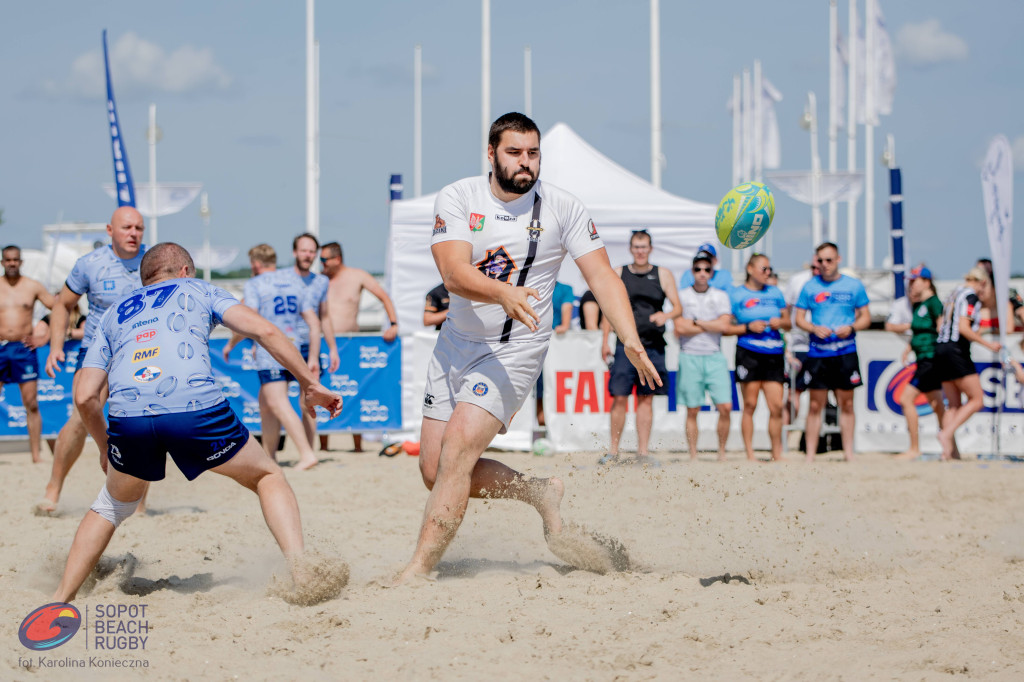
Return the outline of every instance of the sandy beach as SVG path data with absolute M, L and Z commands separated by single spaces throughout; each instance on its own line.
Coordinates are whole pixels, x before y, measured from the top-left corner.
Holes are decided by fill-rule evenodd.
M 649 679 L 782 680 L 949 679 L 1018 680 L 1024 678 L 1024 465 L 999 461 L 897 462 L 884 455 L 864 455 L 850 465 L 825 456 L 819 463 L 749 464 L 736 452 L 724 464 L 660 452 L 661 468 L 597 467 L 594 453 L 561 453 L 549 459 L 507 452 L 492 455 L 535 476 L 561 475 L 565 483 L 564 518 L 624 543 L 633 568 L 603 575 L 572 569 L 548 551 L 537 514 L 520 503 L 474 501 L 435 578 L 399 588 L 385 587 L 411 554 L 427 492 L 420 482 L 415 458 L 332 452 L 312 472 L 287 471 L 302 509 L 308 548 L 348 563 L 352 577 L 340 597 L 310 607 L 295 606 L 273 595 L 274 574 L 285 569 L 253 494 L 211 473 L 190 484 L 174 469 L 150 491 L 150 510 L 123 523 L 103 559 L 105 573 L 78 595 L 84 626 L 70 642 L 41 656 L 18 643 L 18 626 L 30 611 L 49 602 L 74 531 L 103 482 L 91 442 L 68 481 L 57 518 L 32 516 L 50 464 L 32 465 L 26 453 L 0 454 L 2 539 L 3 651 L 0 676 L 6 679 L 149 679 L 460 680 L 477 679 L 644 680 Z M 111 605 L 145 607 L 145 649 L 96 651 L 97 619 Z M 84 663 L 84 668 L 39 668 L 40 658 Z M 149 666 L 144 669 L 101 668 L 115 660 Z

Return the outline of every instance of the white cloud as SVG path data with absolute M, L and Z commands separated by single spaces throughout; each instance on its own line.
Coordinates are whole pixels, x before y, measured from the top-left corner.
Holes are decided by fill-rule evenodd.
M 160 46 L 146 40 L 131 31 L 119 37 L 110 47 L 110 68 L 116 94 L 135 91 L 179 93 L 225 90 L 232 80 L 223 67 L 216 63 L 212 49 L 184 45 L 168 53 Z M 102 49 L 97 49 L 82 54 L 73 60 L 68 77 L 62 82 L 48 81 L 43 84 L 44 93 L 54 95 L 68 95 L 90 98 L 103 97 L 105 90 L 105 79 Z
M 912 64 L 920 66 L 927 66 L 952 61 L 966 60 L 969 52 L 967 42 L 955 34 L 944 31 L 938 19 L 929 19 L 919 24 L 907 24 L 898 30 L 896 40 L 898 53 Z
M 1014 169 L 1017 171 L 1024 171 L 1024 136 L 1018 136 L 1012 143 L 1012 149 L 1014 164 Z

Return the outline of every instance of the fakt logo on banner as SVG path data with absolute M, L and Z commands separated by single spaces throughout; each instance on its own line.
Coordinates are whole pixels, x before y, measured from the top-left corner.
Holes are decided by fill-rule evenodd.
M 886 410 L 898 415 L 903 415 L 899 402 L 900 396 L 913 375 L 914 365 L 903 367 L 898 361 L 882 360 L 875 360 L 868 363 L 867 374 L 867 408 L 869 412 L 880 412 Z M 1004 396 L 1001 384 L 1003 379 L 1001 367 L 996 363 L 974 362 L 983 390 L 983 407 L 981 412 L 994 412 L 1001 401 L 1004 413 L 1024 413 L 1024 401 L 1022 401 L 1022 388 L 1011 372 L 1005 375 L 1006 391 Z M 920 416 L 932 414 L 931 409 L 922 395 L 915 403 Z
M 81 614 L 75 606 L 60 601 L 39 607 L 26 616 L 18 631 L 19 641 L 27 648 L 34 651 L 45 651 L 61 646 L 72 638 L 78 632 L 82 622 Z

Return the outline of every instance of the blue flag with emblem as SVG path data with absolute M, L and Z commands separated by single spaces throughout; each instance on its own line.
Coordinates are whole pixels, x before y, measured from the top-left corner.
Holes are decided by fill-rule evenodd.
M 130 167 L 126 150 L 123 145 L 111 80 L 107 44 L 107 31 L 103 30 L 103 46 L 106 81 L 106 89 L 109 130 L 111 137 L 114 172 L 118 205 L 135 207 L 134 183 L 131 176 Z

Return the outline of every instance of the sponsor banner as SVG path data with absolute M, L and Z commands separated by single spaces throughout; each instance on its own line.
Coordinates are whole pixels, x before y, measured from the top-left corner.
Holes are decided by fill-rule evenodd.
M 401 386 L 402 366 L 402 342 L 387 343 L 380 336 L 338 336 L 337 341 L 340 365 L 334 373 L 322 373 L 322 384 L 344 397 L 344 408 L 338 417 L 330 420 L 326 411 L 318 408 L 317 427 L 320 433 L 400 430 L 402 423 Z M 223 351 L 226 339 L 210 340 L 214 378 L 249 431 L 260 433 L 260 415 L 258 399 L 259 380 L 252 361 L 252 342 L 246 341 L 238 345 L 242 352 L 233 352 L 228 363 L 223 360 Z M 299 384 L 289 381 L 288 394 L 294 407 L 299 410 Z M 328 367 L 326 344 L 322 344 L 321 367 Z
M 601 332 L 579 331 L 553 336 L 544 369 L 544 407 L 549 439 L 562 451 L 580 450 L 601 451 L 608 449 L 612 398 L 607 392 L 609 369 L 601 357 Z M 653 400 L 654 421 L 650 443 L 651 450 L 686 451 L 685 426 L 686 408 L 677 402 L 676 385 L 679 347 L 673 338 L 665 350 L 668 376 L 662 378 L 669 388 L 668 396 L 655 396 Z M 717 413 L 707 399 L 698 416 L 698 448 L 702 450 L 717 450 Z M 727 448 L 734 451 L 743 449 L 740 431 L 741 398 L 734 382 L 731 427 Z M 761 396 L 754 417 L 755 432 L 754 448 L 767 450 L 770 444 L 767 434 L 767 410 Z M 625 428 L 619 448 L 625 452 L 636 451 L 635 402 L 632 396 L 628 402 Z M 725 337 L 722 346 L 731 371 L 734 367 L 735 338 Z
M 909 445 L 906 423 L 899 403 L 900 395 L 913 376 L 913 365 L 904 368 L 899 359 L 906 345 L 891 333 L 858 333 L 858 344 L 862 373 L 866 379 L 866 387 L 855 391 L 855 407 L 857 422 L 854 446 L 857 451 L 903 452 Z M 995 453 L 997 424 L 1000 437 L 998 448 L 1002 454 L 1024 455 L 1024 404 L 1020 388 L 1012 372 L 1004 374 L 995 354 L 975 344 L 972 349 L 972 356 L 982 385 L 984 398 L 982 410 L 973 416 L 955 434 L 961 452 L 986 454 Z M 924 399 L 917 402 L 921 448 L 924 453 L 940 453 L 936 437 L 939 423 Z M 1018 348 L 1019 336 L 1012 335 L 1009 342 L 1011 348 Z
M 402 425 L 402 397 L 401 384 L 403 356 L 400 342 L 388 343 L 378 336 L 337 337 L 340 365 L 336 372 L 322 375 L 322 383 L 343 396 L 345 403 L 341 415 L 329 420 L 326 411 L 318 411 L 318 430 L 325 432 L 400 430 Z M 214 378 L 235 411 L 250 430 L 259 434 L 260 420 L 258 397 L 259 380 L 252 362 L 251 342 L 244 341 L 227 362 L 222 358 L 226 339 L 212 339 L 210 345 Z M 43 438 L 55 438 L 72 412 L 72 381 L 81 342 L 68 340 L 65 344 L 65 363 L 53 380 L 43 370 L 50 347 L 44 346 L 36 351 L 40 373 L 37 383 L 37 393 L 43 425 Z M 27 438 L 26 417 L 18 385 L 6 384 L 0 397 L 0 438 Z M 132 360 L 137 363 L 133 378 L 140 383 L 150 383 L 159 376 L 161 370 L 146 363 L 160 354 L 159 346 L 140 349 Z M 289 384 L 289 395 L 297 410 L 299 406 L 298 382 Z M 321 365 L 327 367 L 326 347 L 321 356 Z

